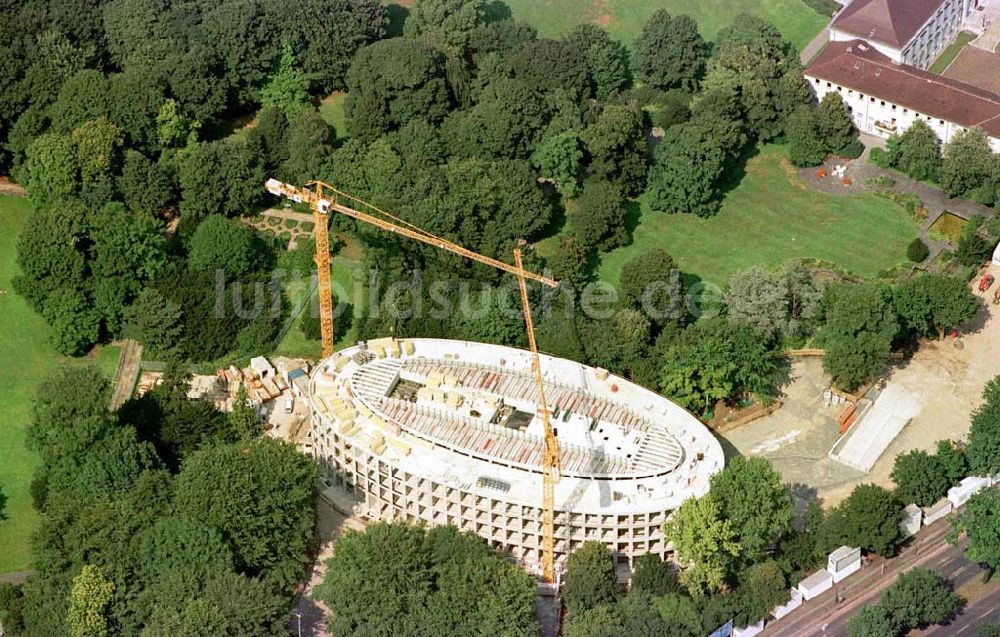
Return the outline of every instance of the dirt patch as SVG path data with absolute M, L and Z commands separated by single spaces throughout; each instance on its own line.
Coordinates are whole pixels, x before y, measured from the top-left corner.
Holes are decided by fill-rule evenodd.
M 937 441 L 943 439 L 962 440 L 967 436 L 972 410 L 980 404 L 983 386 L 999 373 L 995 362 L 1000 352 L 1000 307 L 984 304 L 979 316 L 962 330 L 958 341 L 951 339 L 925 341 L 911 359 L 897 363 L 884 379 L 888 386 L 896 385 L 924 400 L 922 409 L 903 430 L 866 474 L 831 460 L 827 454 L 839 436 L 838 419 L 843 407 L 824 404 L 823 393 L 829 384 L 820 359 L 800 359 L 793 362 L 789 382 L 783 389 L 783 407 L 773 414 L 722 435 L 730 455 L 760 456 L 769 459 L 789 484 L 801 485 L 804 492 L 817 495 L 827 507 L 837 504 L 859 484 L 873 483 L 892 488 L 890 475 L 896 455 L 915 449 L 932 451 Z M 1000 267 L 990 266 L 990 272 L 1000 277 Z
M 354 237 L 337 232 L 336 237 L 343 244 L 337 255 L 349 261 L 360 262 L 364 257 L 364 248 L 360 241 Z
M 583 9 L 582 16 L 585 21 L 595 24 L 603 28 L 607 28 L 613 23 L 613 17 L 610 11 L 611 9 L 609 0 L 595 0 L 593 3 Z
M 0 176 L 0 194 L 23 198 L 27 198 L 27 192 L 25 188 L 13 181 L 8 177 L 4 176 Z
M 791 185 L 800 190 L 806 190 L 806 185 L 800 177 L 798 169 L 791 165 L 791 164 L 786 158 L 782 157 L 780 160 L 780 166 L 786 177 L 790 185 Z
M 341 91 L 335 91 L 322 98 L 320 102 L 322 105 L 331 104 L 341 99 L 345 96 L 345 92 Z M 405 4 L 407 3 L 401 2 L 396 3 L 399 4 Z M 410 4 L 412 5 L 413 1 L 411 0 Z

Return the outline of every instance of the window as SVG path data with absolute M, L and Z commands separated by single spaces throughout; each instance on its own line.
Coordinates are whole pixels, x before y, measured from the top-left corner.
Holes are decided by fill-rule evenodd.
M 886 102 L 881 100 L 880 105 L 884 107 L 885 105 L 886 107 Z

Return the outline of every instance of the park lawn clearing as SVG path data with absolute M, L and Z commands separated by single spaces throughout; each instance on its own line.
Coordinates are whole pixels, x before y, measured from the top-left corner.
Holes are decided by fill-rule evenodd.
M 706 39 L 713 40 L 719 31 L 728 26 L 741 12 L 749 12 L 770 22 L 790 41 L 801 50 L 823 30 L 829 21 L 829 17 L 822 15 L 799 0 L 544 0 L 503 0 L 511 9 L 514 18 L 529 23 L 537 29 L 540 37 L 560 37 L 579 23 L 593 23 L 603 27 L 613 36 L 630 48 L 651 14 L 661 8 L 675 14 L 689 15 L 697 21 L 701 33 Z
M 871 194 L 833 195 L 819 192 L 807 186 L 788 162 L 786 148 L 770 144 L 762 147 L 758 155 L 749 160 L 744 178 L 725 198 L 721 210 L 709 219 L 689 214 L 670 214 L 651 211 L 644 202 L 631 244 L 604 255 L 597 275 L 602 280 L 617 286 L 624 263 L 654 247 L 660 247 L 671 254 L 683 274 L 722 286 L 736 272 L 757 265 L 770 269 L 792 259 L 810 259 L 833 263 L 845 270 L 864 276 L 874 276 L 905 261 L 906 246 L 918 235 L 918 227 L 901 206 Z
M 928 70 L 932 73 L 942 74 L 958 56 L 961 51 L 971 42 L 976 38 L 976 35 L 967 31 L 962 31 L 958 35 L 953 43 L 946 48 L 933 63 Z
M 290 327 L 275 349 L 274 355 L 315 360 L 322 358 L 322 346 L 320 341 L 306 339 L 301 330 L 302 316 L 311 309 L 308 305 L 295 318 Z M 335 293 L 346 292 L 351 298 L 344 299 L 337 293 L 338 300 L 353 305 L 357 302 L 354 276 L 361 263 L 335 257 L 331 267 L 331 274 Z M 353 325 L 335 344 L 335 350 L 343 349 L 356 342 L 356 330 Z M 289 301 L 295 309 L 302 301 L 305 291 L 301 290 L 298 295 L 288 294 Z M 348 315 L 335 316 L 335 321 L 351 320 Z M 355 316 L 361 308 L 352 307 L 351 311 Z M 362 281 L 356 285 L 364 285 L 366 281 Z M 362 289 L 361 294 L 363 300 L 365 296 Z
M 43 319 L 28 306 L 27 302 L 13 291 L 11 281 L 19 272 L 16 262 L 16 242 L 22 227 L 31 217 L 31 205 L 28 200 L 0 195 L 0 289 L 5 290 L 0 296 L 0 381 L 0 478 L 0 490 L 7 499 L 4 511 L 6 518 L 0 522 L 0 574 L 25 570 L 31 567 L 29 537 L 39 521 L 29 494 L 29 486 L 38 462 L 37 456 L 25 448 L 24 435 L 37 385 L 53 370 L 61 366 L 95 362 L 111 380 L 118 362 L 119 347 L 101 345 L 85 357 L 74 359 L 61 356 L 48 344 L 48 330 Z
M 319 113 L 322 119 L 329 125 L 335 129 L 337 138 L 342 139 L 348 136 L 345 107 L 347 93 L 338 91 L 330 94 L 322 100 L 319 106 Z

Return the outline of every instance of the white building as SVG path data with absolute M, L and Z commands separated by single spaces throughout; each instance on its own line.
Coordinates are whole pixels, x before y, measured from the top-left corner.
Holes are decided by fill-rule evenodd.
M 976 9 L 977 0 L 854 0 L 837 14 L 830 26 L 830 36 L 833 41 L 865 40 L 877 50 L 895 62 L 926 69 L 951 42 L 960 30 L 963 23 Z
M 430 525 L 450 524 L 477 534 L 533 571 L 539 567 L 542 543 L 542 458 L 544 440 L 529 352 L 513 348 L 451 340 L 385 338 L 343 350 L 319 364 L 311 376 L 312 437 L 317 458 L 326 467 L 328 483 L 346 489 L 361 503 L 359 512 L 373 520 L 402 520 Z M 632 558 L 649 552 L 665 558 L 670 550 L 662 528 L 670 513 L 686 499 L 706 494 L 711 476 L 723 468 L 724 454 L 717 440 L 696 418 L 667 399 L 605 371 L 562 359 L 542 356 L 546 396 L 561 450 L 561 478 L 555 486 L 556 564 L 586 540 L 603 541 L 622 564 L 631 564 Z
M 852 116 L 855 126 L 862 132 L 886 138 L 894 134 L 900 134 L 918 119 L 925 121 L 945 144 L 955 135 L 968 128 L 979 127 L 987 133 L 994 152 L 1000 152 L 1000 96 L 989 91 L 896 62 L 863 40 L 830 42 L 805 71 L 805 77 L 819 99 L 831 92 L 839 92 Z

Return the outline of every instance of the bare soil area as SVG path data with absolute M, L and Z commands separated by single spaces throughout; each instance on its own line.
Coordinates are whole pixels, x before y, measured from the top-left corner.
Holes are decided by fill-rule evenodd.
M 857 484 L 872 483 L 893 487 L 889 476 L 896 456 L 912 449 L 932 450 L 939 439 L 966 440 L 972 410 L 981 403 L 981 395 L 986 382 L 1000 374 L 1000 306 L 989 305 L 993 289 L 984 295 L 975 292 L 985 303 L 979 316 L 959 334 L 959 338 L 924 342 L 912 358 L 895 366 L 885 380 L 885 384 L 895 384 L 921 397 L 924 402 L 922 410 L 902 431 L 867 474 L 847 467 L 828 458 L 827 454 L 839 436 L 837 419 L 844 406 L 824 406 L 823 393 L 829 384 L 820 359 L 802 359 L 793 363 L 789 381 L 780 398 L 784 404 L 778 412 L 723 435 L 722 440 L 728 454 L 765 457 L 772 461 L 787 482 L 794 485 L 798 495 L 817 495 L 826 507 L 834 506 L 846 497 Z M 1000 279 L 1000 268 L 990 265 L 990 271 Z

